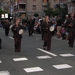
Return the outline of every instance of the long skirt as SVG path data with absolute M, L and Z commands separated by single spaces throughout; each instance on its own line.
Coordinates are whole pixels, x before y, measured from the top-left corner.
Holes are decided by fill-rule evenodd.
M 69 32 L 69 46 L 72 47 L 73 47 L 75 38 L 75 35 L 71 32 Z
M 43 47 L 47 47 L 47 50 L 50 50 L 51 48 L 51 41 L 52 35 L 44 35 L 44 43 Z
M 21 50 L 21 38 L 17 37 L 14 38 L 15 46 L 15 52 L 20 52 Z

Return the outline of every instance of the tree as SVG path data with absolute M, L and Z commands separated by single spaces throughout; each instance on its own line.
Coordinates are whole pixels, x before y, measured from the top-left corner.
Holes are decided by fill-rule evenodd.
M 34 16 L 37 17 L 40 15 L 37 13 L 35 13 Z
M 47 9 L 43 11 L 45 12 L 45 14 L 49 16 L 53 15 L 53 8 L 50 7 L 50 3 L 48 1 L 47 4 L 45 8 Z
M 61 17 L 65 17 L 65 15 L 69 13 L 68 12 L 67 4 L 57 4 L 55 10 L 54 11 L 54 15 L 61 15 Z

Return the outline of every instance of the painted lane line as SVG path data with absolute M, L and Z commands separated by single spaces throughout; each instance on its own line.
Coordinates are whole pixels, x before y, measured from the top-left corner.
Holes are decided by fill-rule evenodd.
M 43 71 L 43 69 L 39 67 L 33 67 L 29 68 L 24 68 L 24 69 L 27 73 L 38 72 Z
M 7 71 L 0 71 L 0 75 L 9 75 L 11 74 Z
M 15 39 L 13 37 L 9 36 L 10 39 Z
M 46 51 L 40 48 L 36 48 L 39 50 L 43 52 L 53 56 L 58 56 L 56 54 Z
M 51 58 L 51 57 L 47 55 L 45 56 L 37 56 L 38 59 L 47 59 Z
M 18 61 L 24 61 L 29 60 L 27 58 L 23 57 L 21 58 L 13 58 L 13 60 L 17 62 Z
M 75 56 L 75 55 L 74 55 L 70 53 L 66 54 L 60 54 L 60 56 L 64 57 L 68 57 Z
M 1 59 L 0 62 L 1 63 L 2 63 Z
M 58 65 L 53 65 L 54 68 L 59 69 L 64 69 L 73 68 L 73 67 L 67 64 L 62 64 Z

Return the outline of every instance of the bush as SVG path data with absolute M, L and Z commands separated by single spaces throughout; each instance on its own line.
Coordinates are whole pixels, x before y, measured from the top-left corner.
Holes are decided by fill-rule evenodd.
M 37 17 L 40 15 L 37 13 L 35 13 L 34 16 Z

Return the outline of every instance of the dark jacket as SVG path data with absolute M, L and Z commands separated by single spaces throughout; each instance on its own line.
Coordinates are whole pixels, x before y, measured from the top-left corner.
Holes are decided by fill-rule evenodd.
M 44 35 L 52 35 L 51 31 L 49 29 L 52 24 L 50 23 L 52 22 L 48 22 L 48 25 L 45 21 L 43 24 L 42 30 L 43 28 Z
M 22 25 L 19 25 L 17 28 L 16 25 L 13 25 L 13 27 L 11 29 L 13 33 L 13 38 L 18 37 L 18 38 L 22 38 L 22 36 L 23 35 L 19 34 L 19 30 L 24 28 L 23 27 Z M 15 29 L 16 29 L 16 30 L 15 31 Z

